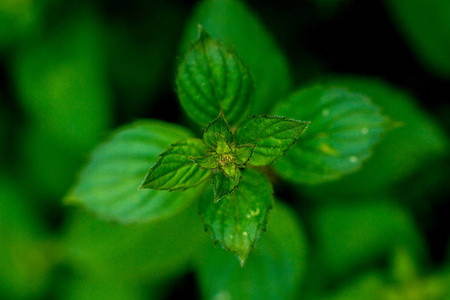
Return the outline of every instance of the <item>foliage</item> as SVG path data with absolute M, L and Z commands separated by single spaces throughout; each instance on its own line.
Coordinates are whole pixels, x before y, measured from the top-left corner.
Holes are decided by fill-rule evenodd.
M 448 86 L 448 4 L 441 0 L 427 6 L 413 0 L 362 4 L 351 0 L 322 0 L 260 4 L 238 0 L 201 0 L 192 8 L 187 1 L 133 1 L 126 8 L 113 2 L 95 2 L 7 1 L 0 3 L 0 275 L 0 299 L 165 299 L 169 298 L 246 299 L 448 299 L 450 274 L 448 216 L 449 174 L 448 103 L 439 104 Z M 323 30 L 331 32 L 343 22 L 353 28 L 366 8 L 384 5 L 393 23 L 379 16 L 379 23 L 373 24 L 382 32 L 367 49 L 363 39 L 337 44 L 323 38 Z M 392 59 L 408 59 L 409 64 L 400 70 L 395 62 L 385 70 L 377 49 L 394 30 L 406 44 L 392 47 Z M 367 65 L 341 55 L 350 49 L 362 52 Z M 348 29 L 338 38 L 347 41 Z M 317 39 L 329 52 L 321 52 Z M 333 64 L 332 53 L 340 63 Z M 361 75 L 376 74 L 379 78 Z

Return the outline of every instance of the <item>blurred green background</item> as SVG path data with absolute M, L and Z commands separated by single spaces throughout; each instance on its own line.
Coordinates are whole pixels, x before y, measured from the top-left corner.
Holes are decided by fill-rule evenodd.
M 362 170 L 338 181 L 317 186 L 302 186 L 275 181 L 275 194 L 294 214 L 281 207 L 273 213 L 296 228 L 293 244 L 300 252 L 279 249 L 262 240 L 260 250 L 273 254 L 274 261 L 265 261 L 256 250 L 245 269 L 240 269 L 236 260 L 217 252 L 204 232 L 194 206 L 172 218 L 158 223 L 128 226 L 103 221 L 83 209 L 64 205 L 62 201 L 93 148 L 114 128 L 140 118 L 153 118 L 192 126 L 180 108 L 174 90 L 175 71 L 186 40 L 185 31 L 198 2 L 175 0 L 86 1 L 24 0 L 0 0 L 0 299 L 161 299 L 194 298 L 231 299 L 228 289 L 243 299 L 268 297 L 249 292 L 267 284 L 264 278 L 272 278 L 271 296 L 282 290 L 287 282 L 277 281 L 277 274 L 300 273 L 295 294 L 303 299 L 450 299 L 450 201 L 450 165 L 448 138 L 450 127 L 450 2 L 446 0 L 359 0 L 245 1 L 248 7 L 269 32 L 286 56 L 291 82 L 281 82 L 280 91 L 292 86 L 298 88 L 317 81 L 340 85 L 367 95 L 393 119 L 403 123 L 403 127 L 390 131 Z M 265 60 L 265 52 L 259 52 L 260 44 L 241 55 Z M 263 113 L 276 103 L 266 94 L 267 101 L 259 109 Z M 265 277 L 254 277 L 262 270 L 270 274 Z M 282 225 L 274 221 L 273 230 Z M 223 268 L 228 270 L 224 279 Z

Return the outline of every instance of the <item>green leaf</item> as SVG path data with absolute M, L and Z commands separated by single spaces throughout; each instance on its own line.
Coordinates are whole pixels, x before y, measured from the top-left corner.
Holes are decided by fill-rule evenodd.
M 271 184 L 264 175 L 253 169 L 248 168 L 242 171 L 242 179 L 237 190 L 230 196 L 216 203 L 212 201 L 213 197 L 211 188 L 206 192 L 202 198 L 199 209 L 206 227 L 214 240 L 219 242 L 226 250 L 235 254 L 243 266 L 250 251 L 258 239 L 261 231 L 266 227 L 267 219 L 269 211 L 272 207 L 273 201 L 273 192 Z
M 196 157 L 190 158 L 192 161 L 196 163 L 199 167 L 203 168 L 207 168 L 211 169 L 217 167 L 219 163 L 219 161 L 218 163 L 219 158 L 217 154 L 214 153 L 203 157 Z
M 298 223 L 294 213 L 277 201 L 271 214 L 268 231 L 262 235 L 256 247 L 243 268 L 234 262 L 234 258 L 219 248 L 206 247 L 204 256 L 198 258 L 198 277 L 201 291 L 204 299 L 248 299 L 267 300 L 278 299 L 301 299 L 298 295 L 300 285 L 308 267 L 307 240 L 302 227 Z
M 293 146 L 299 137 L 308 126 L 310 122 L 300 121 L 289 119 L 282 117 L 256 116 L 252 118 L 248 119 L 241 124 L 236 134 L 236 140 L 238 145 L 249 144 L 257 145 L 253 151 L 253 155 L 250 161 L 250 165 L 260 166 L 272 164 L 277 159 L 285 155 L 288 150 Z
M 234 162 L 238 165 L 246 165 L 249 161 L 253 154 L 256 145 L 244 145 L 242 146 L 238 146 L 233 149 L 234 151 Z
M 170 148 L 161 154 L 159 159 L 150 169 L 139 189 L 173 190 L 190 188 L 198 185 L 210 178 L 210 171 L 198 167 L 195 162 L 190 159 L 191 156 L 198 156 L 206 153 L 206 147 L 202 140 L 191 138 L 171 145 Z
M 111 107 L 111 93 L 108 76 L 104 59 L 106 52 L 103 48 L 102 39 L 103 34 L 101 25 L 93 13 L 87 12 L 63 20 L 61 25 L 49 27 L 49 32 L 44 35 L 42 39 L 30 39 L 17 51 L 12 62 L 18 97 L 24 109 L 30 117 L 32 123 L 48 133 L 55 141 L 74 152 L 84 154 L 93 148 L 110 124 L 112 114 Z
M 70 215 L 61 243 L 65 251 L 65 262 L 84 273 L 92 274 L 105 281 L 114 280 L 111 275 L 116 276 L 131 283 L 154 282 L 158 280 L 167 279 L 179 276 L 189 269 L 191 257 L 204 243 L 205 235 L 202 231 L 202 223 L 197 214 L 198 206 L 191 201 L 191 205 L 179 213 L 158 222 L 141 224 L 123 225 L 99 219 L 95 215 L 83 211 Z M 189 196 L 186 192 L 178 196 Z M 168 197 L 175 192 L 164 194 Z M 169 201 L 177 200 L 170 197 Z
M 256 87 L 255 94 L 255 99 L 251 114 L 266 114 L 277 100 L 285 98 L 291 86 L 291 78 L 287 60 L 277 45 L 276 42 L 260 20 L 242 0 L 204 0 L 199 3 L 194 10 L 193 15 L 186 27 L 183 41 L 181 47 L 183 53 L 188 49 L 190 44 L 196 37 L 198 24 L 201 24 L 212 37 L 221 39 L 228 48 L 235 47 L 238 54 L 249 67 L 254 78 Z M 227 120 L 232 123 L 230 119 Z
M 234 165 L 226 165 L 228 166 L 223 166 L 223 170 L 220 170 L 213 178 L 213 182 L 212 182 L 214 190 L 214 202 L 218 201 L 224 197 L 232 193 L 239 185 L 241 178 L 241 173 L 239 169 Z
M 223 138 L 219 138 L 214 150 L 215 150 L 217 154 L 221 155 L 225 154 L 229 154 L 232 152 L 232 148 L 231 147 Z
M 412 50 L 416 55 L 424 67 L 447 79 L 450 79 L 450 46 L 448 42 L 450 38 L 450 2 L 446 0 L 435 0 L 431 3 L 426 2 L 419 0 L 402 0 L 390 1 L 384 1 L 394 20 L 394 24 L 398 27 L 400 32 L 405 40 L 409 43 Z
M 326 280 L 332 280 L 339 281 L 342 277 L 370 264 L 387 258 L 397 246 L 404 247 L 413 254 L 415 259 L 423 258 L 425 244 L 413 219 L 409 212 L 396 204 L 396 199 L 386 198 L 381 199 L 373 198 L 363 199 L 353 202 L 342 204 L 343 199 L 334 198 L 333 204 L 320 207 L 312 216 L 312 228 L 317 247 L 315 254 L 315 258 L 318 263 L 316 267 L 328 275 Z
M 219 41 L 213 40 L 200 26 L 199 33 L 199 37 L 187 54 L 185 58 L 179 66 L 178 75 L 176 79 L 178 96 L 185 111 L 191 119 L 203 126 L 206 126 L 210 120 L 215 119 L 221 111 L 231 125 L 237 123 L 249 112 L 251 97 L 254 87 L 253 80 L 248 69 L 243 63 L 234 51 L 230 51 Z
M 210 146 L 211 148 L 215 148 L 221 138 L 227 142 L 227 143 L 231 143 L 233 140 L 233 136 L 230 130 L 229 126 L 224 117 L 222 112 L 220 112 L 219 116 L 209 125 L 203 135 L 203 139 L 206 145 Z
M 53 245 L 45 234 L 44 225 L 42 222 L 37 210 L 29 203 L 31 199 L 27 199 L 23 193 L 24 189 L 21 183 L 16 184 L 7 177 L 0 173 L 0 239 L 1 243 L 0 250 L 0 298 L 7 299 L 22 299 L 43 298 L 49 285 L 51 269 L 56 262 L 57 258 L 51 256 L 49 250 L 53 249 Z
M 317 199 L 330 198 L 326 195 L 345 195 L 345 197 L 371 194 L 387 189 L 403 180 L 424 166 L 428 166 L 433 162 L 448 154 L 449 148 L 449 139 L 446 133 L 424 109 L 417 105 L 416 99 L 406 92 L 377 79 L 349 76 L 345 77 L 341 76 L 327 79 L 323 82 L 328 86 L 344 87 L 356 92 L 365 94 L 388 115 L 395 121 L 403 123 L 404 126 L 386 132 L 372 156 L 358 172 L 344 177 L 337 181 L 314 186 L 303 187 L 303 191 Z
M 302 118 L 311 120 L 311 126 L 300 139 L 298 144 L 292 148 L 288 156 L 278 161 L 275 167 L 282 178 L 295 182 L 314 184 L 337 179 L 360 168 L 363 161 L 371 156 L 373 146 L 377 144 L 389 123 L 388 118 L 382 115 L 379 108 L 372 103 L 369 98 L 361 94 L 354 93 L 346 89 L 325 85 L 312 85 L 295 93 L 285 102 L 276 108 L 275 114 L 283 115 L 294 118 Z
M 186 208 L 197 196 L 201 191 L 201 187 L 188 190 L 183 192 L 177 191 L 173 192 L 150 190 L 136 190 L 148 171 L 148 165 L 158 160 L 158 155 L 173 143 L 187 138 L 192 134 L 180 126 L 154 120 L 147 121 L 139 121 L 119 129 L 105 142 L 95 149 L 88 163 L 79 175 L 78 181 L 66 198 L 67 201 L 79 203 L 98 214 L 101 218 L 116 220 L 123 223 L 153 221 L 162 219 L 172 215 Z

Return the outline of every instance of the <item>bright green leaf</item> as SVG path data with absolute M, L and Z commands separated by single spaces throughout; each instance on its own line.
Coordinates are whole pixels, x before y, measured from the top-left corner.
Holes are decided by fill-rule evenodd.
M 158 160 L 158 154 L 167 149 L 170 144 L 188 138 L 191 134 L 182 127 L 156 120 L 147 121 L 139 121 L 119 129 L 105 142 L 94 150 L 88 163 L 81 172 L 77 183 L 65 199 L 70 202 L 74 201 L 82 204 L 103 218 L 115 220 L 123 223 L 142 222 L 161 219 L 174 214 L 183 209 L 196 198 L 200 188 L 191 189 L 183 192 L 177 191 L 173 192 L 150 190 L 136 190 L 148 171 L 148 165 Z
M 218 163 L 219 158 L 217 154 L 214 153 L 203 157 L 194 157 L 190 158 L 192 161 L 196 163 L 199 167 L 204 168 L 210 168 L 210 169 L 214 168 L 218 166 L 219 162 Z
M 286 157 L 278 161 L 275 167 L 281 176 L 289 181 L 313 184 L 337 179 L 344 175 L 358 170 L 366 159 L 370 157 L 373 147 L 380 139 L 389 123 L 388 118 L 381 114 L 380 109 L 371 102 L 369 98 L 361 94 L 351 92 L 347 89 L 324 85 L 312 85 L 293 94 L 288 100 L 276 108 L 275 113 L 289 117 L 307 119 L 311 121 L 311 126 L 299 140 L 298 144 L 294 146 Z
M 372 194 L 384 190 L 406 178 L 423 166 L 427 165 L 443 156 L 448 154 L 449 144 L 449 138 L 445 132 L 424 109 L 418 106 L 415 99 L 405 91 L 396 88 L 382 81 L 374 79 L 348 76 L 348 77 L 331 78 L 325 81 L 325 85 L 344 87 L 356 92 L 365 94 L 389 116 L 394 120 L 404 125 L 386 132 L 383 138 L 377 146 L 372 156 L 358 172 L 344 177 L 337 181 L 314 186 L 303 187 L 303 191 L 318 199 L 330 198 L 326 195 L 340 195 L 351 196 Z
M 210 146 L 211 148 L 215 148 L 220 139 L 224 140 L 228 143 L 232 143 L 233 137 L 228 124 L 224 118 L 222 111 L 219 116 L 209 125 L 203 135 L 203 139 L 206 145 Z
M 273 38 L 264 27 L 258 16 L 251 11 L 243 1 L 237 0 L 203 0 L 194 10 L 193 16 L 186 27 L 185 34 L 181 48 L 183 53 L 187 50 L 190 44 L 196 37 L 198 24 L 201 24 L 210 35 L 223 41 L 228 48 L 235 47 L 238 54 L 249 67 L 255 81 L 255 99 L 251 114 L 262 114 L 267 113 L 276 100 L 285 98 L 291 86 L 291 78 L 286 58 L 277 45 Z M 233 123 L 229 118 L 229 123 Z
M 178 96 L 185 111 L 191 119 L 205 127 L 211 120 L 215 119 L 221 111 L 231 125 L 237 123 L 245 116 L 249 110 L 251 102 L 251 97 L 254 87 L 253 80 L 248 69 L 234 51 L 229 51 L 220 41 L 212 39 L 200 26 L 198 39 L 193 45 L 180 65 L 176 80 Z
M 214 150 L 215 150 L 217 154 L 221 155 L 226 154 L 230 154 L 232 151 L 231 147 L 223 138 L 219 138 L 216 146 Z
M 206 147 L 202 140 L 192 138 L 190 139 L 184 140 L 171 145 L 170 148 L 161 154 L 159 159 L 150 169 L 139 189 L 173 190 L 190 188 L 199 185 L 210 177 L 210 171 L 198 167 L 195 162 L 189 158 L 193 156 L 198 156 L 206 153 Z
M 285 155 L 288 150 L 293 146 L 299 137 L 308 126 L 310 122 L 287 119 L 283 117 L 256 116 L 243 122 L 236 133 L 236 140 L 238 145 L 249 144 L 256 145 L 250 162 L 251 165 L 260 166 L 272 164 L 277 159 Z
M 307 271 L 307 243 L 305 234 L 298 223 L 294 214 L 280 203 L 276 203 L 271 215 L 267 233 L 262 234 L 260 240 L 243 268 L 234 262 L 234 258 L 220 249 L 211 247 L 206 249 L 205 257 L 200 257 L 198 275 L 201 291 L 205 299 L 246 299 L 250 300 L 297 299 L 300 283 Z
M 223 167 L 223 170 L 219 171 L 213 178 L 213 182 L 212 182 L 214 190 L 214 202 L 218 201 L 224 197 L 232 193 L 239 185 L 241 178 L 241 173 L 239 169 L 234 165 L 228 165 Z
M 396 1 L 386 0 L 385 3 L 401 33 L 405 40 L 410 44 L 411 48 L 423 65 L 426 68 L 445 78 L 450 79 L 450 46 L 448 42 L 450 38 L 450 2 L 447 0 L 434 0 L 431 2 L 419 0 L 394 0 Z
M 266 227 L 267 219 L 269 211 L 272 207 L 273 201 L 273 191 L 270 183 L 264 175 L 253 169 L 247 167 L 242 173 L 242 179 L 237 190 L 233 194 L 218 202 L 214 203 L 211 188 L 206 192 L 203 197 L 200 204 L 200 213 L 207 229 L 214 240 L 219 242 L 227 251 L 234 253 L 243 265 L 250 251 L 258 239 L 261 231 Z
M 252 146 L 246 145 L 242 145 L 244 146 L 238 146 L 233 149 L 234 151 L 234 162 L 239 165 L 243 165 L 247 164 L 252 156 L 256 145 L 250 145 Z

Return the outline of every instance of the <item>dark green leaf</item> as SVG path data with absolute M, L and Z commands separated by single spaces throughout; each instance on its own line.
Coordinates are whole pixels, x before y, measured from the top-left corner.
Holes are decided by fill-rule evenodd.
M 267 233 L 262 234 L 260 240 L 243 268 L 234 262 L 234 258 L 221 249 L 209 247 L 205 249 L 206 254 L 198 259 L 199 263 L 198 275 L 201 291 L 205 299 L 245 299 L 249 300 L 296 299 L 302 299 L 298 295 L 299 287 L 308 267 L 307 243 L 305 234 L 297 222 L 295 215 L 280 203 L 276 203 L 271 215 Z
M 328 85 L 344 87 L 356 92 L 369 96 L 374 103 L 382 108 L 384 113 L 390 116 L 393 120 L 403 123 L 403 126 L 386 132 L 383 138 L 377 146 L 372 156 L 367 162 L 362 169 L 355 173 L 344 177 L 337 181 L 324 184 L 317 186 L 303 187 L 303 192 L 307 191 L 309 195 L 313 196 L 319 199 L 330 198 L 326 195 L 339 195 L 352 196 L 378 193 L 382 189 L 387 189 L 394 184 L 403 180 L 421 167 L 427 165 L 443 156 L 448 154 L 449 140 L 445 132 L 431 117 L 427 112 L 416 104 L 416 100 L 406 92 L 379 80 L 367 78 L 347 76 L 349 77 L 330 78 L 324 82 Z
M 224 197 L 232 193 L 239 185 L 241 178 L 241 173 L 239 169 L 234 165 L 227 165 L 223 166 L 223 170 L 220 170 L 213 178 L 214 198 L 214 202 L 218 201 Z
M 256 145 L 250 163 L 251 165 L 260 166 L 272 164 L 277 159 L 285 155 L 287 151 L 291 148 L 302 133 L 308 126 L 310 122 L 300 121 L 289 119 L 282 117 L 256 116 L 243 122 L 236 134 L 236 140 L 238 145 L 249 144 Z
M 259 237 L 261 230 L 265 228 L 267 221 L 268 213 L 272 206 L 273 202 L 273 191 L 270 183 L 264 175 L 253 169 L 247 167 L 242 173 L 242 179 L 237 190 L 231 195 L 216 203 L 212 201 L 213 197 L 211 189 L 206 192 L 203 197 L 200 204 L 200 213 L 202 216 L 206 227 L 214 240 L 219 242 L 227 251 L 235 253 L 242 265 L 247 258 L 250 251 L 255 244 Z
M 405 40 L 410 44 L 411 48 L 426 69 L 427 68 L 441 76 L 450 79 L 450 45 L 448 42 L 450 38 L 450 2 L 447 0 L 435 0 L 431 3 L 426 1 L 418 0 L 400 0 L 392 1 L 388 0 L 383 2 L 385 2 L 395 21 L 394 24 L 397 25 Z
M 198 185 L 210 177 L 210 171 L 198 167 L 195 162 L 189 158 L 193 156 L 199 156 L 206 153 L 206 147 L 202 140 L 191 138 L 171 145 L 170 148 L 161 154 L 157 162 L 151 167 L 139 189 L 173 190 L 190 188 Z
M 282 177 L 291 181 L 313 184 L 337 179 L 344 175 L 358 170 L 361 166 L 363 161 L 370 157 L 372 148 L 380 139 L 389 123 L 388 118 L 382 115 L 379 108 L 372 103 L 369 98 L 361 94 L 351 92 L 347 89 L 324 85 L 313 85 L 297 92 L 275 110 L 276 114 L 294 118 L 303 118 L 311 121 L 311 125 L 286 157 L 278 161 L 275 167 Z
M 229 47 L 236 47 L 236 51 L 249 67 L 254 78 L 256 87 L 254 105 L 250 114 L 262 114 L 267 113 L 276 100 L 285 98 L 291 86 L 291 78 L 287 61 L 285 57 L 276 44 L 273 38 L 264 27 L 258 16 L 253 13 L 242 0 L 204 0 L 198 4 L 189 23 L 187 24 L 182 45 L 182 52 L 186 52 L 190 44 L 196 37 L 198 24 L 201 24 L 212 37 L 218 38 Z M 232 120 L 228 119 L 231 125 Z
M 160 121 L 149 120 L 137 122 L 119 129 L 104 143 L 94 150 L 88 163 L 82 171 L 77 183 L 67 197 L 68 202 L 74 201 L 82 204 L 99 215 L 103 218 L 116 220 L 123 223 L 136 222 L 142 222 L 161 219 L 174 214 L 183 209 L 196 198 L 200 188 L 191 189 L 183 192 L 178 191 L 172 192 L 149 190 L 136 190 L 148 171 L 149 164 L 156 162 L 160 153 L 168 148 L 171 143 L 188 138 L 192 134 L 181 127 Z
M 217 167 L 218 167 L 219 162 L 219 158 L 217 154 L 213 153 L 211 154 L 206 156 L 200 157 L 194 157 L 190 158 L 192 161 L 196 163 L 199 167 L 203 168 L 207 168 L 211 169 Z
M 239 165 L 246 165 L 252 156 L 254 151 L 255 145 L 244 145 L 242 146 L 238 146 L 234 148 L 234 162 Z
M 219 116 L 209 125 L 203 135 L 203 139 L 206 145 L 210 146 L 211 148 L 215 148 L 219 140 L 222 139 L 229 143 L 233 142 L 233 137 L 230 131 L 229 126 L 221 112 Z
M 194 121 L 205 127 L 211 120 L 215 119 L 221 111 L 231 125 L 237 123 L 247 114 L 250 107 L 251 96 L 254 88 L 253 80 L 248 69 L 239 58 L 234 51 L 230 51 L 219 41 L 214 40 L 200 27 L 198 39 L 188 52 L 185 58 L 179 67 L 177 79 L 176 80 L 178 92 L 178 96 L 185 111 Z

